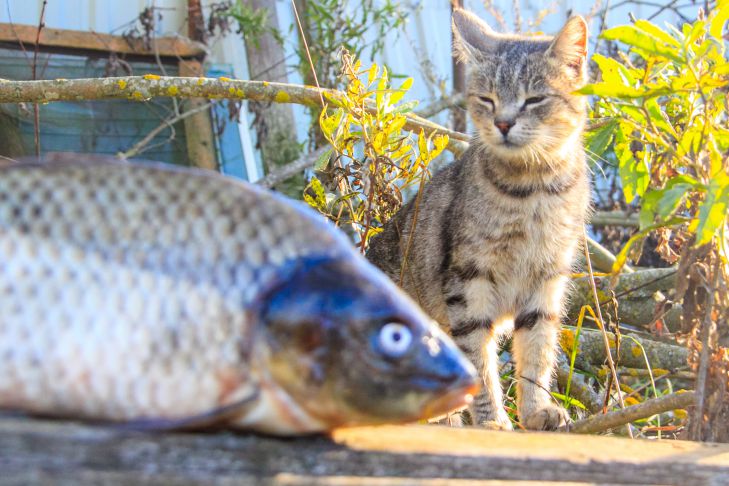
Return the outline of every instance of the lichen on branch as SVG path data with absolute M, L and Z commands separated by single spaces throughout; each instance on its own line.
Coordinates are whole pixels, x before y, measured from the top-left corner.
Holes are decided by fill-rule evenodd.
M 142 76 L 26 81 L 0 80 L 0 103 L 43 103 L 59 101 L 83 101 L 113 99 L 126 99 L 136 101 L 146 101 L 156 97 L 196 98 L 219 99 L 240 99 L 284 103 L 294 103 L 312 107 L 321 106 L 324 93 L 331 99 L 337 99 L 343 95 L 338 91 L 299 85 L 259 81 L 239 80 L 222 77 L 218 78 L 196 77 L 169 77 L 153 75 Z M 404 128 L 411 131 L 424 131 L 427 136 L 433 133 L 449 135 L 449 142 L 447 149 L 458 155 L 466 148 L 469 136 L 465 134 L 453 131 L 413 114 L 408 114 Z M 367 111 L 374 108 L 366 106 Z

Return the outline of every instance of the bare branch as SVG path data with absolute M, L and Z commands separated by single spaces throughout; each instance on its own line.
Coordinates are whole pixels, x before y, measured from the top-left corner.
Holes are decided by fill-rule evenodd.
M 149 150 L 148 144 L 161 132 L 168 128 L 174 130 L 173 125 L 178 122 L 183 120 L 200 112 L 211 109 L 212 103 L 208 103 L 190 110 L 165 120 L 159 125 L 148 133 L 145 137 L 135 144 L 127 151 L 118 154 L 118 157 L 122 159 L 126 159 L 135 157 L 146 150 Z
M 276 170 L 256 183 L 262 187 L 271 188 L 306 169 L 313 167 L 317 160 L 325 153 L 333 147 L 329 146 L 324 146 L 306 154 Z
M 321 106 L 321 97 L 337 100 L 342 98 L 342 93 L 333 90 L 273 82 L 204 78 L 163 77 L 147 75 L 143 76 L 117 77 L 90 79 L 23 81 L 0 81 L 0 103 L 71 101 L 108 99 L 126 99 L 138 101 L 148 100 L 154 97 L 163 97 L 225 99 L 245 99 L 259 101 L 302 104 L 308 106 Z M 413 114 L 408 114 L 405 129 L 416 132 L 423 130 L 427 136 L 433 133 L 449 135 L 448 150 L 458 155 L 466 149 L 470 138 L 467 134 L 456 132 Z M 367 110 L 375 111 L 374 107 L 368 105 Z
M 423 118 L 429 118 L 438 114 L 446 109 L 457 108 L 461 108 L 465 107 L 465 96 L 461 93 L 455 93 L 453 94 L 439 99 L 424 107 L 423 109 L 416 112 L 417 115 Z
M 621 211 L 597 211 L 592 216 L 589 223 L 594 226 L 611 226 L 634 227 L 639 227 L 640 223 L 637 214 L 632 214 L 628 215 Z
M 640 404 L 627 407 L 621 410 L 599 415 L 595 415 L 585 419 L 575 422 L 564 429 L 572 433 L 585 434 L 595 433 L 604 431 L 625 425 L 631 422 L 665 412 L 678 409 L 684 409 L 693 405 L 695 398 L 695 392 L 690 391 L 686 392 L 679 392 L 648 400 Z

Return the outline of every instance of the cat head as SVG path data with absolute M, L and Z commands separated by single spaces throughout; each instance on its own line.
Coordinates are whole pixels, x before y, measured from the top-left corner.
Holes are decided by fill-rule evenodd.
M 495 153 L 504 159 L 539 160 L 539 155 L 553 155 L 574 146 L 574 141 L 578 140 L 584 123 L 586 103 L 583 96 L 571 94 L 587 81 L 587 25 L 582 17 L 576 16 L 569 19 L 559 33 L 553 37 L 535 37 L 497 34 L 483 20 L 464 10 L 458 9 L 453 12 L 454 52 L 468 68 L 467 102 L 469 111 L 482 141 Z

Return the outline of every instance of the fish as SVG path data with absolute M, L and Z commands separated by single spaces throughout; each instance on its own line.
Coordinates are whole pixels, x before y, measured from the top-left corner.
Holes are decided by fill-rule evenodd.
M 439 415 L 466 405 L 479 388 L 476 370 L 456 346 L 418 306 L 356 251 L 347 236 L 322 216 L 300 203 L 219 173 L 144 161 L 124 162 L 96 155 L 63 154 L 0 166 L 0 409 L 28 414 L 91 421 L 144 430 L 236 429 L 285 436 L 327 432 L 337 427 L 412 422 Z

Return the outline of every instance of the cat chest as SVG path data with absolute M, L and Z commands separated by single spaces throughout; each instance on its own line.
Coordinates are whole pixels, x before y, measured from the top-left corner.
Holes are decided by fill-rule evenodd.
M 462 247 L 459 252 L 464 258 L 475 257 L 481 265 L 489 268 L 499 274 L 523 278 L 535 273 L 552 273 L 569 268 L 572 260 L 581 222 L 580 216 L 562 201 L 521 201 L 521 204 L 494 206 L 490 211 L 472 215 L 468 218 L 462 240 Z

